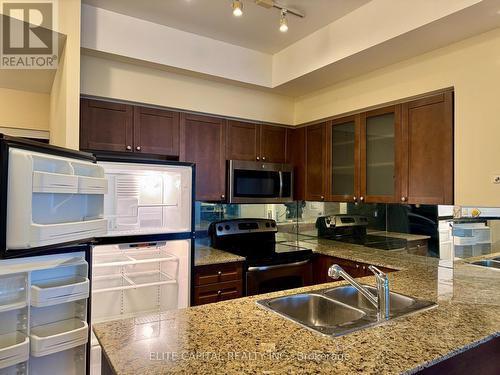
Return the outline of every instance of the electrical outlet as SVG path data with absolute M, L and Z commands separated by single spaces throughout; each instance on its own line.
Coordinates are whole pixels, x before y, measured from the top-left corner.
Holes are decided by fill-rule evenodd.
M 492 175 L 492 183 L 495 184 L 500 184 L 500 175 Z

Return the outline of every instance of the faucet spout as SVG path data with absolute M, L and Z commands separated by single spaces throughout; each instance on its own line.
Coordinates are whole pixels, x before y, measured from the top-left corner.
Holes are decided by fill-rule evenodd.
M 348 282 L 362 294 L 377 310 L 379 319 L 389 319 L 390 313 L 390 298 L 389 283 L 387 275 L 374 266 L 369 266 L 369 268 L 375 275 L 377 283 L 377 295 L 373 295 L 369 290 L 359 283 L 346 272 L 343 268 L 336 264 L 333 264 L 328 271 L 328 276 L 334 279 L 337 279 L 341 277 Z

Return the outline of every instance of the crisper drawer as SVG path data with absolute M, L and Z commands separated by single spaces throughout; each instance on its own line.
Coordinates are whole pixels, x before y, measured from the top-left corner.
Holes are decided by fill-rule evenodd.
M 11 333 L 0 335 L 0 370 L 27 360 L 29 356 L 29 338 L 19 331 Z
M 36 281 L 31 287 L 31 306 L 41 307 L 78 300 L 89 298 L 89 288 L 90 284 L 88 278 L 80 276 L 75 276 L 73 277 L 67 277 L 44 280 Z
M 30 336 L 31 342 L 31 355 L 38 357 L 43 356 L 68 349 L 88 343 L 88 325 L 86 322 L 79 319 L 69 319 L 35 327 L 32 327 Z

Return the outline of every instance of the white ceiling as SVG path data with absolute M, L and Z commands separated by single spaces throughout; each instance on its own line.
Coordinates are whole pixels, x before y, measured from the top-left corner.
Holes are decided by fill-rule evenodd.
M 273 54 L 279 51 L 358 8 L 372 0 L 283 0 L 277 1 L 282 5 L 299 10 L 306 15 L 304 19 L 288 15 L 289 29 L 288 33 L 282 33 L 278 30 L 280 13 L 278 9 L 266 9 L 255 4 L 254 0 L 243 0 L 244 6 L 244 15 L 239 18 L 232 16 L 231 0 L 84 0 L 81 2 L 94 6 L 167 26 L 262 52 Z

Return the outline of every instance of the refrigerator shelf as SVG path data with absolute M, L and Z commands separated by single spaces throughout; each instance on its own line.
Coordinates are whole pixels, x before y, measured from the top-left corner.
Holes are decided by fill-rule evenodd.
M 93 278 L 93 293 L 98 293 L 118 291 L 132 289 L 169 284 L 177 283 L 177 280 L 169 276 L 165 273 L 161 271 L 145 271 L 147 272 L 130 273 L 121 275 L 97 276 Z
M 24 308 L 27 304 L 27 273 L 18 273 L 20 274 L 15 274 L 0 276 L 0 312 L 2 312 Z
M 139 253 L 135 253 L 127 254 L 121 253 L 99 254 L 94 256 L 94 263 L 93 267 L 97 268 L 102 267 L 123 266 L 157 262 L 178 261 L 177 257 L 165 251 L 159 250 L 144 250 Z
M 65 277 L 38 281 L 34 282 L 31 288 L 31 305 L 37 307 L 42 307 L 89 298 L 90 283 L 88 277 L 76 276 L 72 277 Z
M 20 332 L 16 332 L 5 334 L 0 335 L 0 369 L 12 366 L 21 362 L 28 360 L 29 356 L 29 337 Z
M 86 344 L 88 340 L 88 326 L 87 322 L 74 318 L 34 327 L 32 327 L 30 336 L 31 340 L 31 356 L 40 357 L 62 351 L 82 345 Z
M 21 309 L 27 306 L 27 304 L 26 300 L 23 299 L 23 300 L 0 306 L 0 313 L 9 311 L 14 310 Z

